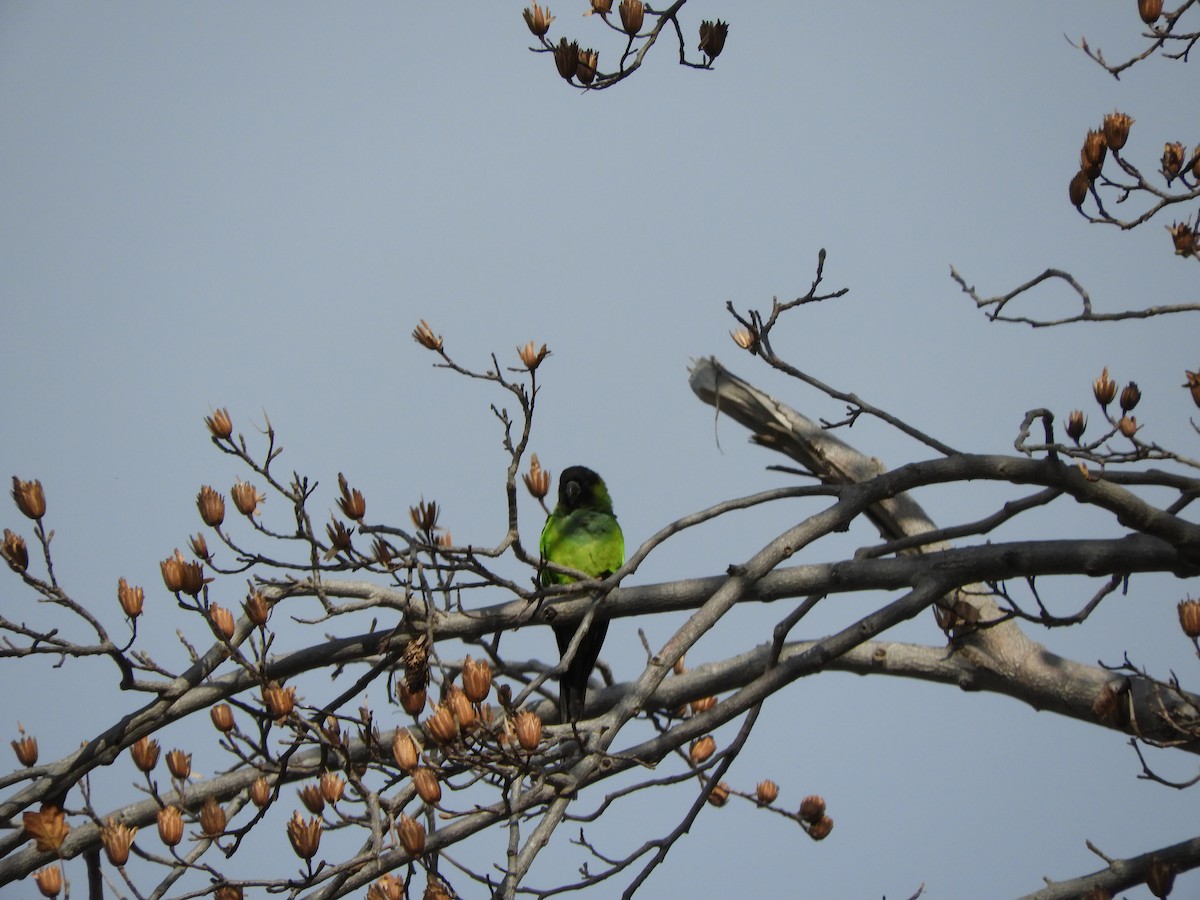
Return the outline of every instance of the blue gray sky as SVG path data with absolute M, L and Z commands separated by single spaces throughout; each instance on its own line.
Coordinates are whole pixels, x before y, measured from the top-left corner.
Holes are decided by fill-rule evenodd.
M 784 320 L 774 344 L 801 368 L 967 450 L 1008 452 L 1025 409 L 1089 407 L 1091 381 L 1103 366 L 1144 389 L 1138 416 L 1162 445 L 1195 447 L 1182 371 L 1195 366 L 1195 329 L 1178 320 L 1035 331 L 987 323 L 947 275 L 952 264 L 984 293 L 1001 293 L 1052 265 L 1075 273 L 1103 309 L 1193 300 L 1195 265 L 1173 258 L 1159 223 L 1129 234 L 1085 224 L 1066 201 L 1083 134 L 1116 107 L 1137 119 L 1126 154 L 1152 171 L 1165 140 L 1193 141 L 1194 105 L 1175 86 L 1187 69 L 1154 59 L 1115 82 L 1064 40 L 1082 34 L 1115 59 L 1141 50 L 1135 4 L 737 4 L 692 0 L 684 19 L 728 18 L 730 38 L 714 72 L 681 69 L 668 42 L 633 80 L 587 96 L 561 84 L 549 56 L 533 54 L 519 4 L 9 2 L 0 7 L 0 295 L 0 372 L 7 394 L 0 472 L 43 481 L 60 579 L 120 632 L 113 588 L 119 575 L 148 587 L 147 629 L 164 659 L 180 657 L 157 563 L 200 527 L 193 501 L 201 483 L 225 490 L 241 472 L 209 445 L 201 417 L 226 405 L 249 438 L 266 410 L 286 451 L 280 464 L 314 476 L 332 501 L 339 470 L 366 493 L 372 517 L 401 521 L 419 497 L 437 498 L 457 542 L 491 543 L 504 532 L 500 432 L 487 407 L 504 396 L 432 366 L 409 332 L 426 318 L 458 361 L 481 369 L 530 340 L 548 343 L 533 448 L 551 470 L 582 462 L 604 473 L 631 546 L 682 513 L 788 481 L 734 424 L 714 420 L 687 388 L 688 360 L 710 354 L 812 417 L 840 418 L 840 406 L 762 369 L 730 341 L 725 301 L 757 309 L 807 291 L 819 248 L 827 248 L 826 285 L 849 296 Z M 651 883 L 650 891 L 725 896 L 753 879 L 767 894 L 872 897 L 1012 896 L 1100 866 L 1083 841 L 1123 857 L 1192 835 L 1193 798 L 1137 779 L 1137 761 L 1121 736 L 1034 712 L 1005 699 L 833 674 L 800 682 L 773 700 L 730 780 L 747 790 L 764 777 L 780 782 L 786 803 L 823 793 L 837 828 L 821 845 L 745 803 L 706 812 Z M 1037 637 L 1084 662 L 1134 660 L 1188 680 L 1197 663 L 1174 624 L 1183 584 L 1140 578 L 1083 628 Z M 50 758 L 133 707 L 107 668 L 88 666 L 89 707 L 68 723 L 51 699 L 79 689 L 79 675 L 32 661 L 28 700 L 6 702 L 3 729 L 24 721 Z M 663 546 L 630 583 L 717 574 L 814 509 L 797 505 L 731 519 Z M 670 825 L 690 801 L 684 792 L 587 832 L 614 856 L 632 849 L 630 821 Z M 641 671 L 640 625 L 655 646 L 675 621 L 615 625 L 604 655 L 622 680 Z M 581 3 L 556 2 L 554 29 L 613 59 L 617 46 Z M 944 522 L 988 513 L 1005 495 L 989 487 L 930 495 L 929 512 Z M 864 422 L 844 437 L 893 465 L 926 456 L 924 449 Z M 1037 520 L 1042 533 L 1114 533 L 1112 524 L 1068 510 Z M 771 618 L 751 609 L 728 627 L 738 649 L 768 638 Z M 531 881 L 569 877 L 584 855 L 564 840 Z M 814 636 L 866 607 L 848 602 L 813 618 Z M 45 614 L 11 581 L 2 602 L 41 622 Z M 1030 299 L 1041 309 L 1071 310 L 1073 298 L 1053 287 Z M 931 618 L 899 631 L 902 640 L 939 641 Z M 1055 598 L 1068 610 L 1096 586 L 1063 584 Z M 549 635 L 527 634 L 528 654 L 550 656 Z M 1193 761 L 1165 758 L 1165 774 L 1190 777 Z M 830 542 L 810 562 L 846 554 L 854 544 Z M 729 653 L 717 635 L 690 662 Z M 532 502 L 522 509 L 530 542 L 541 521 Z

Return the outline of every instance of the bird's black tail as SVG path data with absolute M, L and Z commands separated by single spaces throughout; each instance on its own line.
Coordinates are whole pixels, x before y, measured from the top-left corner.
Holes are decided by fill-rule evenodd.
M 562 722 L 576 722 L 583 716 L 586 705 L 586 694 L 589 678 L 598 660 L 608 629 L 608 621 L 596 620 L 585 634 L 577 652 L 560 679 L 560 714 Z M 554 629 L 560 653 L 565 654 L 574 635 L 575 625 Z

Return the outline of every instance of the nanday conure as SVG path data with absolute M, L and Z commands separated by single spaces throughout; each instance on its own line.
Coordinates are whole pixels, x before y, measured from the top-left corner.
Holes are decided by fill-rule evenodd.
M 572 466 L 561 472 L 557 504 L 547 519 L 540 540 L 541 557 L 545 560 L 601 578 L 617 570 L 624 561 L 624 541 L 606 485 L 596 472 L 581 466 Z M 609 625 L 607 620 L 596 617 L 560 680 L 560 713 L 563 721 L 577 721 L 584 713 L 587 683 L 598 658 Z M 576 631 L 576 625 L 559 625 L 554 628 L 560 655 L 565 654 Z M 572 576 L 543 569 L 540 577 L 544 584 L 562 584 L 576 580 Z

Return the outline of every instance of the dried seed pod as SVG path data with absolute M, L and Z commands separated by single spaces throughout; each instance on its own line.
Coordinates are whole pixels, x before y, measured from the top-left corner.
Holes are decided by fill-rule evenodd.
M 730 790 L 729 785 L 723 781 L 712 787 L 707 799 L 712 806 L 723 807 L 727 802 L 730 794 Z
M 426 839 L 426 833 L 424 827 L 414 819 L 406 815 L 400 815 L 396 826 L 399 839 L 406 852 L 412 857 L 419 857 L 424 851 Z
M 462 674 L 463 691 L 469 701 L 480 704 L 487 696 L 491 687 L 493 675 L 490 665 L 485 661 L 477 661 L 468 655 L 464 663 Z
M 539 716 L 530 710 L 522 710 L 517 716 L 514 723 L 514 728 L 518 743 L 523 750 L 531 753 L 537 749 L 541 742 L 543 729 L 543 723 Z
M 392 751 L 394 759 L 402 771 L 410 773 L 416 769 L 420 761 L 420 751 L 408 730 L 400 727 L 396 732 L 392 745 Z
M 710 735 L 706 735 L 693 742 L 689 750 L 689 755 L 692 765 L 699 765 L 711 758 L 716 749 L 716 743 L 714 738 Z
M 440 744 L 449 744 L 458 737 L 458 727 L 453 712 L 444 704 L 438 704 L 433 713 L 424 723 L 425 730 L 433 740 Z
M 430 805 L 435 805 L 441 800 L 442 792 L 436 772 L 428 766 L 423 766 L 418 768 L 412 773 L 413 783 L 418 794 L 424 802 Z
M 756 788 L 756 801 L 760 806 L 773 804 L 778 797 L 779 793 L 779 786 L 770 779 L 759 782 Z
M 147 736 L 143 736 L 130 747 L 130 753 L 136 767 L 143 772 L 148 773 L 153 770 L 159 758 L 160 748 L 158 743 Z
M 306 821 L 302 819 L 299 812 L 295 811 L 292 818 L 287 824 L 286 828 L 289 840 L 297 856 L 310 861 L 316 854 L 319 848 L 322 830 L 322 821 L 317 818 L 312 818 Z
M 191 764 L 192 754 L 186 753 L 181 749 L 175 748 L 168 752 L 166 758 L 168 769 L 173 777 L 177 779 L 184 780 L 190 777 L 191 771 Z
M 199 815 L 199 821 L 203 832 L 206 837 L 217 837 L 224 832 L 227 822 L 227 816 L 224 810 L 213 797 L 209 797 L 202 806 Z
M 230 732 L 234 726 L 234 721 L 231 707 L 228 704 L 222 703 L 214 706 L 210 709 L 210 717 L 214 726 L 220 731 L 224 733 Z
M 100 828 L 100 839 L 111 864 L 118 867 L 124 866 L 128 860 L 133 841 L 138 829 L 121 823 L 117 823 L 113 817 L 109 817 L 106 824 Z
M 232 431 L 232 424 L 230 416 L 226 408 L 221 408 L 214 411 L 213 416 L 205 417 L 205 421 L 213 437 L 218 440 L 227 440 L 231 437 Z
M 56 864 L 34 872 L 33 877 L 42 896 L 48 898 L 54 898 L 63 889 L 63 878 L 61 866 Z
M 182 840 L 184 824 L 181 811 L 178 807 L 171 805 L 159 809 L 157 816 L 157 826 L 160 839 L 167 847 L 174 847 Z

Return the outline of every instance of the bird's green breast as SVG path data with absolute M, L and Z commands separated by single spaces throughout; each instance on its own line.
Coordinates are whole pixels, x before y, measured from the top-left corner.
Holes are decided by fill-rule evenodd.
M 565 514 L 556 511 L 548 518 L 541 537 L 541 551 L 543 558 L 563 566 L 580 570 L 594 576 L 601 576 L 618 569 L 624 561 L 624 546 L 623 535 L 615 517 L 610 513 L 586 509 L 577 509 Z M 565 583 L 572 580 L 568 575 L 545 571 L 542 580 L 547 583 Z

